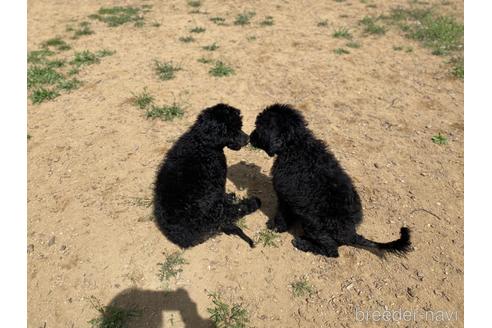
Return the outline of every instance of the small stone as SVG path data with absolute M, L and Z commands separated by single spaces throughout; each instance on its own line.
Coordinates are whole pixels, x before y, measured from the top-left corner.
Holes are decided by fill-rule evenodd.
M 67 247 L 66 245 L 61 245 L 60 250 L 60 251 L 64 251 Z
M 412 297 L 415 297 L 415 291 L 410 287 L 408 287 L 407 290 L 408 295 Z
M 56 240 L 55 236 L 52 236 L 49 240 L 47 244 L 49 246 L 51 246 L 55 244 L 55 238 Z
M 29 254 L 33 252 L 34 250 L 34 246 L 33 244 L 29 244 L 27 247 L 27 253 Z
M 374 163 L 374 167 L 376 168 L 380 168 L 379 164 L 378 163 Z

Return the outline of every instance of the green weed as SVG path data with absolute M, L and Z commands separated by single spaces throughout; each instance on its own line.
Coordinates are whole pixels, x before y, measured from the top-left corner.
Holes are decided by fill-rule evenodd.
M 168 105 L 160 106 L 152 105 L 150 109 L 148 109 L 146 113 L 146 117 L 152 119 L 159 118 L 162 120 L 166 121 L 170 121 L 176 118 L 183 117 L 184 113 L 183 109 L 178 105 L 174 104 L 169 106 Z
M 161 80 L 170 80 L 174 78 L 175 76 L 175 72 L 180 71 L 182 67 L 176 66 L 172 63 L 174 62 L 160 62 L 156 59 L 154 63 L 154 68 L 158 76 Z
M 360 24 L 364 26 L 364 32 L 369 33 L 367 34 L 381 35 L 385 34 L 386 30 L 383 26 L 376 24 L 376 19 L 372 17 L 366 16 L 360 21 Z
M 434 135 L 432 138 L 432 141 L 437 144 L 442 145 L 444 145 L 448 143 L 448 138 L 440 133 L 438 135 Z
M 147 107 L 152 104 L 154 100 L 154 97 L 148 92 L 146 88 L 139 94 L 133 94 L 133 104 L 137 106 L 141 109 L 149 108 Z
M 218 49 L 219 47 L 215 41 L 213 44 L 202 47 L 205 50 L 210 51 L 214 51 Z
M 351 53 L 347 50 L 343 48 L 336 48 L 334 51 L 334 53 L 338 55 L 348 54 Z
M 190 32 L 193 33 L 202 33 L 206 31 L 206 29 L 202 27 L 195 27 L 191 29 Z
M 252 11 L 248 11 L 250 12 L 245 12 L 237 15 L 235 21 L 234 20 L 234 25 L 238 25 L 242 26 L 250 24 L 250 19 L 256 15 L 256 13 Z
M 262 229 L 258 234 L 258 243 L 262 243 L 264 247 L 278 247 L 277 241 L 280 237 L 280 235 L 268 229 Z
M 221 62 L 222 61 L 218 61 L 214 64 L 216 65 L 209 70 L 209 74 L 216 77 L 222 77 L 231 75 L 235 73 L 234 69 Z
M 208 295 L 210 296 L 214 305 L 212 308 L 206 308 L 215 327 L 220 328 L 246 328 L 249 321 L 249 315 L 246 309 L 243 308 L 241 304 L 232 303 L 232 306 L 224 302 L 220 297 L 219 293 L 212 293 Z
M 69 63 L 78 67 L 82 66 L 95 64 L 100 62 L 100 61 L 97 56 L 93 53 L 87 50 L 83 50 L 85 51 L 75 53 L 74 58 L 74 59 Z
M 299 280 L 297 280 L 291 283 L 292 293 L 295 297 L 299 297 L 306 296 L 311 294 L 315 291 L 314 290 L 313 286 L 309 283 L 305 277 L 304 277 Z
M 123 328 L 127 327 L 127 323 L 133 318 L 141 316 L 141 311 L 134 309 L 126 309 L 117 307 L 109 306 L 101 306 L 99 301 L 93 296 L 91 298 L 91 303 L 96 310 L 100 313 L 99 317 L 91 320 L 88 322 L 91 326 L 91 328 Z
M 98 20 L 105 23 L 111 27 L 115 27 L 131 22 L 135 24 L 142 22 L 144 18 L 140 14 L 140 8 L 128 6 L 124 7 L 120 6 L 116 6 L 114 7 L 104 7 L 100 8 L 97 14 L 90 15 L 89 18 Z
M 342 38 L 349 39 L 349 41 L 352 37 L 352 35 L 348 29 L 344 27 L 336 29 L 332 35 L 333 37 L 338 38 Z
M 260 25 L 263 26 L 270 26 L 274 25 L 273 17 L 271 16 L 266 16 L 264 20 L 260 22 Z
M 191 36 L 187 36 L 185 37 L 181 37 L 180 36 L 179 41 L 186 43 L 194 42 L 196 40 Z
M 183 253 L 178 251 L 166 256 L 165 261 L 161 263 L 158 263 L 159 269 L 158 276 L 161 282 L 168 282 L 171 278 L 175 278 L 180 273 L 183 271 L 182 266 L 189 263 L 183 258 Z
M 225 25 L 225 19 L 221 17 L 217 16 L 213 17 L 211 17 L 210 20 L 211 21 L 218 25 Z
M 59 96 L 60 95 L 58 91 L 53 90 L 49 90 L 42 87 L 41 87 L 34 90 L 33 91 L 29 97 L 31 100 L 33 104 L 38 104 L 43 102 L 47 100 L 51 100 Z

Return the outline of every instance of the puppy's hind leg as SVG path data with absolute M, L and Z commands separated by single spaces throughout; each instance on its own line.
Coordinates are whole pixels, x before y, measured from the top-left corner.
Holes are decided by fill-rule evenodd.
M 338 248 L 338 243 L 334 239 L 327 235 L 322 235 L 315 239 L 311 238 L 307 236 L 297 237 L 292 241 L 293 246 L 302 251 L 311 252 L 315 254 L 322 255 L 329 257 L 339 257 Z
M 227 234 L 230 235 L 236 235 L 248 243 L 251 248 L 254 248 L 255 246 L 253 241 L 250 237 L 245 234 L 243 230 L 235 225 L 227 225 L 229 226 L 222 227 L 222 231 Z

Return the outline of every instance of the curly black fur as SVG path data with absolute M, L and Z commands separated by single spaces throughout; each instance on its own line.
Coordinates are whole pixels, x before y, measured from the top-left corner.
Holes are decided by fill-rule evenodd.
M 253 248 L 254 242 L 234 223 L 240 218 L 258 209 L 261 204 L 259 198 L 253 197 L 242 200 L 237 200 L 234 194 L 226 194 L 225 189 L 227 166 L 223 148 L 227 147 L 236 151 L 248 143 L 248 136 L 242 130 L 242 120 L 239 109 L 223 104 L 219 104 L 202 111 L 194 124 L 171 148 L 158 172 L 154 192 L 154 209 L 157 225 L 170 241 L 184 248 L 194 246 L 221 232 L 238 235 Z
M 265 109 L 256 119 L 256 128 L 250 136 L 250 141 L 253 146 L 263 149 L 270 157 L 277 155 L 272 170 L 274 188 L 278 199 L 278 210 L 273 220 L 269 222 L 269 227 L 280 232 L 287 231 L 294 222 L 300 222 L 305 235 L 296 237 L 293 241 L 294 246 L 299 249 L 338 258 L 338 247 L 342 245 L 358 246 L 378 251 L 402 255 L 410 250 L 410 233 L 408 228 L 401 228 L 400 239 L 387 243 L 373 242 L 356 233 L 356 227 L 362 220 L 363 216 L 360 198 L 350 178 L 324 143 L 313 136 L 300 112 L 287 105 L 275 104 Z

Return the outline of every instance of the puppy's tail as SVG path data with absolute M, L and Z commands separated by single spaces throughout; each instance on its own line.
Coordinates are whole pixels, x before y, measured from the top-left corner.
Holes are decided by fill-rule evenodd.
M 383 243 L 371 241 L 360 235 L 356 234 L 351 244 L 358 245 L 363 247 L 377 249 L 385 253 L 391 253 L 400 256 L 402 256 L 409 252 L 411 248 L 410 229 L 402 227 L 400 231 L 400 238 L 391 242 Z

